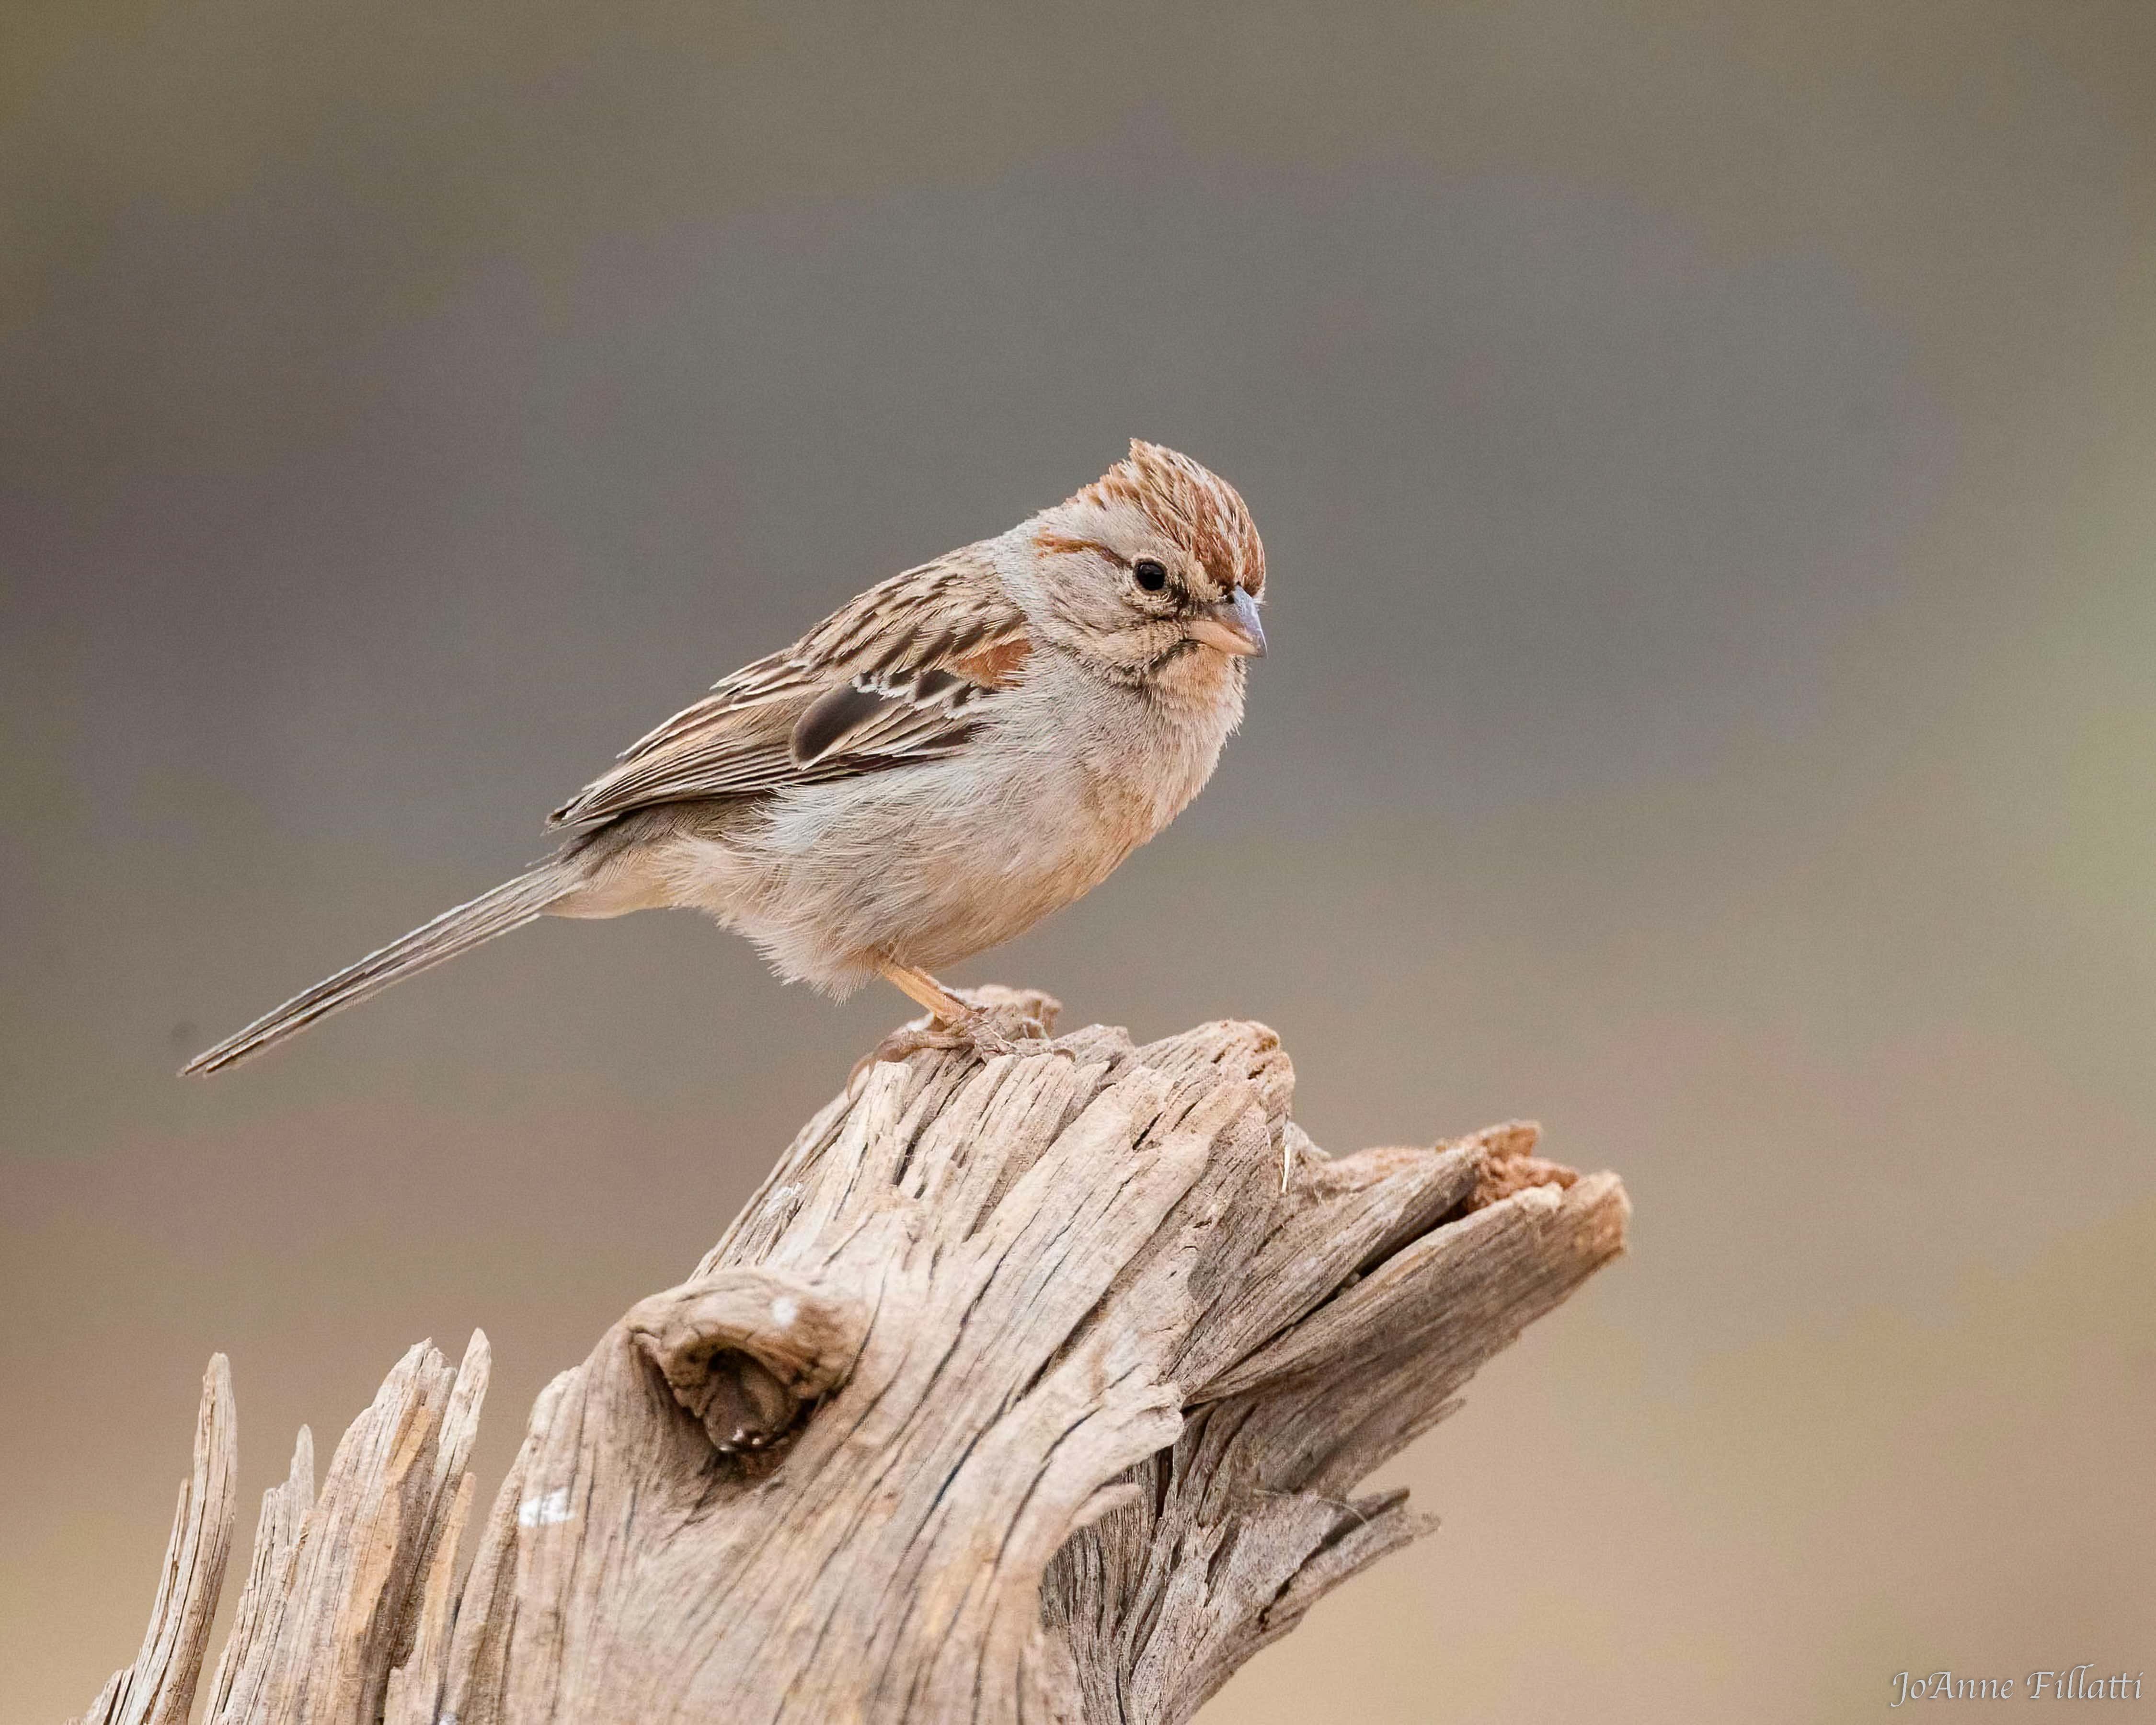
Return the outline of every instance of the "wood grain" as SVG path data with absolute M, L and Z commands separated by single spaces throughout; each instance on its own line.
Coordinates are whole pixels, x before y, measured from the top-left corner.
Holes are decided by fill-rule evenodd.
M 641 1300 L 540 1398 L 459 1587 L 455 1576 L 475 1490 L 465 1465 L 488 1375 L 483 1336 L 454 1372 L 425 1343 L 408 1353 L 338 1445 L 319 1496 L 304 1430 L 289 1480 L 265 1496 L 249 1570 L 203 1713 L 215 1725 L 539 1725 L 542 1721 L 1179 1722 L 1257 1650 L 1292 1628 L 1319 1596 L 1427 1528 L 1399 1491 L 1355 1497 L 1361 1480 L 1450 1410 L 1473 1370 L 1623 1248 L 1628 1206 L 1620 1183 L 1537 1159 L 1535 1128 L 1515 1122 L 1450 1143 L 1328 1158 L 1290 1120 L 1291 1063 L 1262 1025 L 1226 1021 L 1142 1047 L 1099 1025 L 1014 1055 L 928 1051 L 875 1065 L 806 1126 L 716 1246 L 680 1285 Z M 85 1719 L 185 1720 L 230 1535 L 231 1397 L 221 1358 L 206 1383 L 202 1428 L 149 1637 Z M 1004 993 L 1052 1021 L 1052 1000 Z

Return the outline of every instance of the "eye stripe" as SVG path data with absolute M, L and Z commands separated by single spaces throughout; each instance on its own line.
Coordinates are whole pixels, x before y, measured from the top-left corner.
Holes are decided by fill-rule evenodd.
M 1121 563 L 1125 560 L 1103 542 L 1044 531 L 1036 536 L 1036 547 L 1044 553 L 1054 555 L 1087 553 L 1097 554 L 1113 562 Z

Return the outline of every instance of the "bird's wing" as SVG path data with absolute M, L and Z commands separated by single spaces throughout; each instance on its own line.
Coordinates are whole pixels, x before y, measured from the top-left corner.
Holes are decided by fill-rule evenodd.
M 1022 617 L 981 553 L 968 549 L 907 572 L 866 591 L 785 650 L 747 665 L 716 684 L 706 697 L 665 721 L 623 753 L 618 765 L 550 816 L 552 825 L 600 820 L 655 803 L 711 798 L 739 798 L 938 758 L 958 748 L 1018 675 L 1030 649 Z

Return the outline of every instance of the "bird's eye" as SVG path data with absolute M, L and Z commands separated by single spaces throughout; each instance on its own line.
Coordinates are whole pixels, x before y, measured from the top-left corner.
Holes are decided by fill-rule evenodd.
M 1147 592 L 1159 592 L 1164 588 L 1168 579 L 1168 572 L 1160 562 L 1152 559 L 1141 559 L 1132 565 L 1132 574 L 1137 585 Z

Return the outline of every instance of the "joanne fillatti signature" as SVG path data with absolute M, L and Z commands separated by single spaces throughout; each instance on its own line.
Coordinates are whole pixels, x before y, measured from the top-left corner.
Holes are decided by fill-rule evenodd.
M 2142 1698 L 2143 1673 L 2098 1674 L 2093 1663 L 2084 1663 L 2061 1670 L 2038 1668 L 2020 1677 L 1964 1676 L 1943 1669 L 1923 1675 L 1903 1670 L 1890 1680 L 1893 1693 L 1889 1707 L 1897 1707 L 1909 1701 L 1988 1700 L 2138 1701 Z

